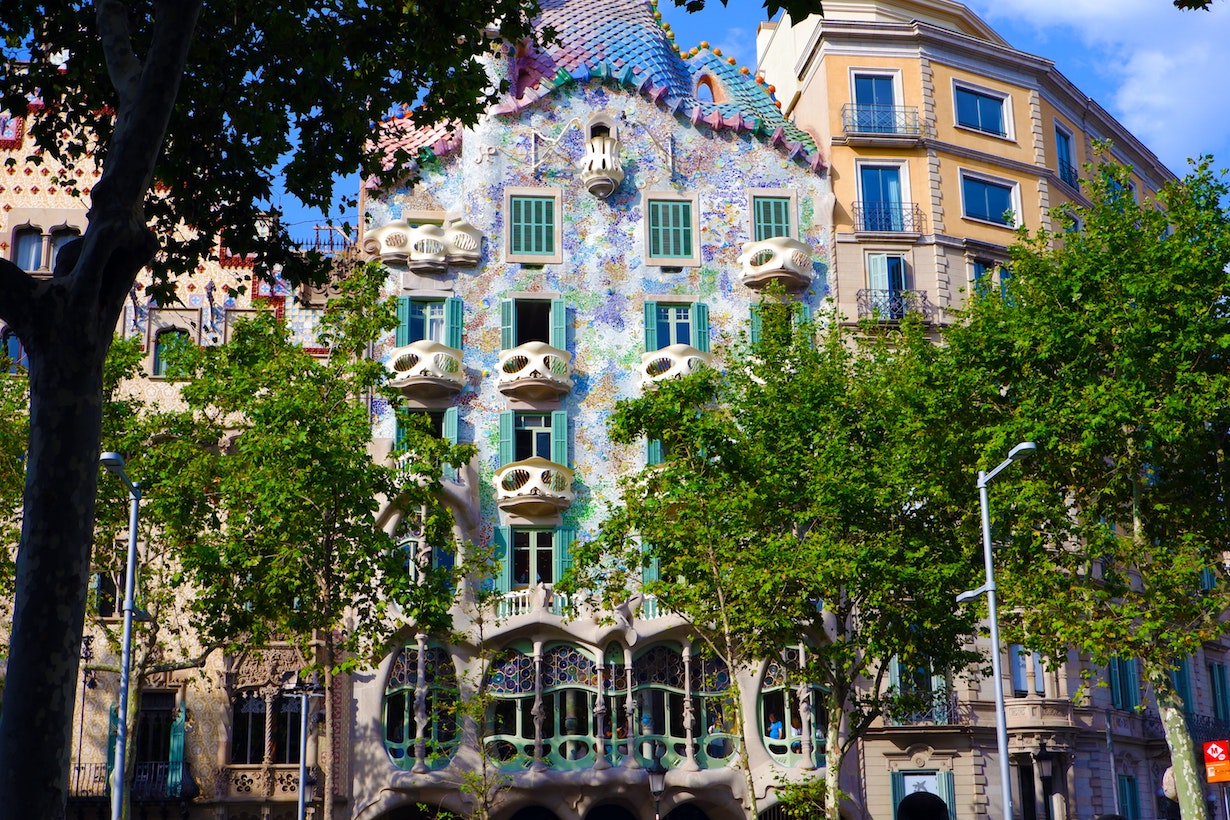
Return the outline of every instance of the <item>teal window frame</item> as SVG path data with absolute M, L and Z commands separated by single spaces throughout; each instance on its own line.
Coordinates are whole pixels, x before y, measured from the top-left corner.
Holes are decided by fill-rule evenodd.
M 151 375 L 155 377 L 165 377 L 167 364 L 166 355 L 168 344 L 172 338 L 182 338 L 185 345 L 191 340 L 188 331 L 177 327 L 167 327 L 156 332 L 152 346 Z
M 710 334 L 708 308 L 704 303 L 698 302 L 688 303 L 647 301 L 644 304 L 645 326 L 645 352 L 653 352 L 677 343 L 677 329 L 682 326 L 677 313 L 672 317 L 670 310 L 686 310 L 689 334 L 691 338 L 690 345 L 700 352 L 710 352 Z
M 505 261 L 537 266 L 562 263 L 562 227 L 563 213 L 562 190 L 554 187 L 508 187 L 504 193 L 504 214 L 505 220 L 504 241 Z
M 787 195 L 756 194 L 752 194 L 753 241 L 761 241 L 778 237 L 795 238 L 794 199 Z
M 577 531 L 571 526 L 543 527 L 516 527 L 505 525 L 494 528 L 495 559 L 499 562 L 498 573 L 495 579 L 497 590 L 504 593 L 533 586 L 527 573 L 525 582 L 516 578 L 516 552 L 520 549 L 518 533 L 550 533 L 550 553 L 551 579 L 541 583 L 555 583 L 572 567 L 572 544 L 576 541 Z M 531 543 L 524 548 L 546 550 L 543 546 Z M 533 567 L 538 562 L 534 561 L 527 566 Z M 532 560 L 542 556 L 531 556 Z
M 1140 800 L 1138 783 L 1135 775 L 1117 774 L 1116 795 L 1120 814 L 1127 820 L 1140 820 Z
M 531 341 L 539 341 L 561 350 L 567 350 L 568 320 L 568 312 L 567 303 L 563 298 L 508 298 L 500 300 L 501 340 L 501 349 L 508 350 Z M 528 331 L 518 320 L 518 312 L 528 303 L 549 304 L 549 327 L 545 338 L 538 338 L 539 334 L 527 335 Z
M 672 195 L 663 196 L 650 193 L 646 199 L 646 232 L 645 257 L 648 264 L 669 267 L 699 266 L 699 248 L 698 204 L 695 198 L 684 198 Z
M 946 770 L 904 770 L 890 773 L 890 783 L 893 812 L 893 820 L 898 818 L 898 808 L 902 800 L 907 796 L 906 779 L 910 775 L 935 776 L 937 794 L 945 803 L 947 807 L 949 820 L 956 820 L 955 778 L 952 771 Z

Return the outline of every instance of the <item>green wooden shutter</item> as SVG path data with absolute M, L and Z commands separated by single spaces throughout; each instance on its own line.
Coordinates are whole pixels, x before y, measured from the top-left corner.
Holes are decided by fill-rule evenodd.
M 462 348 L 462 342 L 464 323 L 464 309 L 462 300 L 455 297 L 450 297 L 445 300 L 445 318 L 446 322 L 445 341 L 446 346 L 459 350 Z
M 938 796 L 943 799 L 947 807 L 949 820 L 956 820 L 956 801 L 954 776 L 952 771 L 939 771 L 937 774 L 937 786 Z
M 705 304 L 698 302 L 691 305 L 691 318 L 694 326 L 695 348 L 702 352 L 710 352 L 710 340 L 708 310 Z
M 792 237 L 790 222 L 790 199 L 781 197 L 755 197 L 753 201 L 754 205 L 755 241 L 759 241 L 777 237 Z
M 1227 674 L 1227 667 L 1221 663 L 1210 663 L 1209 668 L 1215 717 L 1219 720 L 1224 722 L 1230 720 L 1230 678 Z
M 649 203 L 649 215 L 650 257 L 665 259 L 689 259 L 693 254 L 692 202 L 688 201 L 651 201 Z
M 653 466 L 663 463 L 664 457 L 663 445 L 661 439 L 649 439 L 646 444 L 646 466 Z
M 512 528 L 508 526 L 497 526 L 494 531 L 494 540 L 495 544 L 494 557 L 499 563 L 498 570 L 495 575 L 497 589 L 501 592 L 509 592 L 512 588 L 512 563 L 511 546 L 513 541 L 512 534 Z
M 171 732 L 167 781 L 167 795 L 175 797 L 180 796 L 183 782 L 185 726 L 186 718 L 186 707 L 179 706 L 171 727 Z
M 750 306 L 749 327 L 749 341 L 754 344 L 760 340 L 762 332 L 761 304 L 754 304 Z
M 551 415 L 552 431 L 551 460 L 560 465 L 569 466 L 568 455 L 568 417 L 566 411 L 553 411 Z
M 794 303 L 794 319 L 796 324 L 806 324 L 812 322 L 812 311 L 810 305 L 800 302 Z
M 507 350 L 515 347 L 515 300 L 505 299 L 500 301 L 501 331 L 501 348 Z
M 649 556 L 642 567 L 641 580 L 643 584 L 655 581 L 660 580 L 660 565 L 659 560 L 656 556 Z M 650 550 L 649 545 L 643 543 L 642 548 L 643 553 L 648 554 Z
M 576 528 L 560 526 L 555 528 L 553 536 L 554 578 L 557 584 L 572 566 L 571 546 L 576 537 Z
M 657 302 L 647 300 L 644 304 L 645 330 L 645 348 L 646 352 L 652 352 L 660 349 L 657 336 L 657 310 L 658 306 Z
M 1183 659 L 1178 662 L 1175 669 L 1171 671 L 1171 681 L 1176 693 L 1183 703 L 1182 711 L 1187 714 L 1194 713 L 1192 698 L 1188 659 Z
M 549 340 L 551 346 L 561 350 L 566 350 L 567 342 L 567 305 L 564 299 L 551 299 L 551 322 Z
M 891 784 L 892 816 L 896 820 L 899 805 L 905 796 L 904 772 L 891 772 Z
M 502 411 L 499 415 L 499 442 L 498 446 L 499 460 L 499 466 L 503 467 L 515 461 L 515 436 L 514 427 L 515 419 L 513 411 Z
M 1112 705 L 1117 709 L 1123 709 L 1123 697 L 1121 677 L 1120 662 L 1118 658 L 1111 658 L 1107 666 L 1108 680 L 1108 685 L 1111 691 L 1112 701 Z
M 109 715 L 107 741 L 107 776 L 109 781 L 115 765 L 115 760 L 118 730 L 118 720 L 117 718 L 118 706 L 113 704 L 109 711 Z
M 398 298 L 397 305 L 397 312 L 398 326 L 396 332 L 396 345 L 398 347 L 410 344 L 411 298 L 403 296 Z
M 901 686 L 900 663 L 898 658 L 894 656 L 891 660 L 889 666 L 889 684 L 899 695 Z
M 510 249 L 513 254 L 524 255 L 552 255 L 554 251 L 554 242 L 555 202 L 553 197 L 513 196 L 511 200 L 510 241 Z
M 458 441 L 459 407 L 453 406 L 445 410 L 443 420 L 442 430 L 443 438 L 451 444 L 456 445 Z M 442 479 L 457 480 L 458 465 L 444 465 L 442 471 Z
M 869 288 L 872 290 L 885 291 L 889 290 L 888 255 L 881 253 L 868 254 L 867 260 L 868 264 Z

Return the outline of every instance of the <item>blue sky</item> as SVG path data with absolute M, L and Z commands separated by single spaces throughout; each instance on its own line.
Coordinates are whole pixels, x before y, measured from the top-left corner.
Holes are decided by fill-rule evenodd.
M 1060 71 L 1141 139 L 1175 174 L 1184 174 L 1187 158 L 1212 153 L 1217 167 L 1230 167 L 1230 74 L 1225 57 L 1225 44 L 1230 42 L 1230 0 L 1215 0 L 1211 12 L 1178 11 L 1169 0 L 966 0 L 967 4 L 1017 49 L 1053 60 Z M 755 32 L 765 13 L 760 0 L 730 0 L 725 8 L 718 0 L 709 0 L 704 11 L 690 15 L 669 0 L 661 0 L 661 10 L 676 32 L 676 41 L 684 50 L 706 40 L 743 65 L 755 66 Z M 304 211 L 288 196 L 281 201 L 293 236 L 307 236 L 320 216 Z

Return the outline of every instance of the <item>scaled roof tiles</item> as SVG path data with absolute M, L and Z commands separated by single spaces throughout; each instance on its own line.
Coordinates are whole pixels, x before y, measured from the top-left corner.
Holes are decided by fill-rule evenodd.
M 706 47 L 686 60 L 673 49 L 670 36 L 657 20 L 651 0 L 544 0 L 537 27 L 553 27 L 556 39 L 543 49 L 526 43 L 519 47 L 511 68 L 512 93 L 493 109 L 494 114 L 513 114 L 572 83 L 614 81 L 649 98 L 699 127 L 750 132 L 818 171 L 824 166 L 813 137 L 784 118 L 767 87 Z M 439 157 L 460 146 L 461 132 L 442 125 L 427 129 L 410 129 L 407 116 L 387 123 L 378 141 L 387 156 L 400 147 L 413 155 L 426 147 Z M 697 99 L 695 90 L 701 81 L 713 88 L 715 101 Z

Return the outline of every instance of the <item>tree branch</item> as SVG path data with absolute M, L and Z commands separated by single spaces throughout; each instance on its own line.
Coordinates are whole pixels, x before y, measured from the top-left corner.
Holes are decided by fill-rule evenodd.
M 109 77 L 118 94 L 120 108 L 128 108 L 133 104 L 141 71 L 141 65 L 133 50 L 127 26 L 127 6 L 119 0 L 100 0 L 97 6 L 96 19 Z

